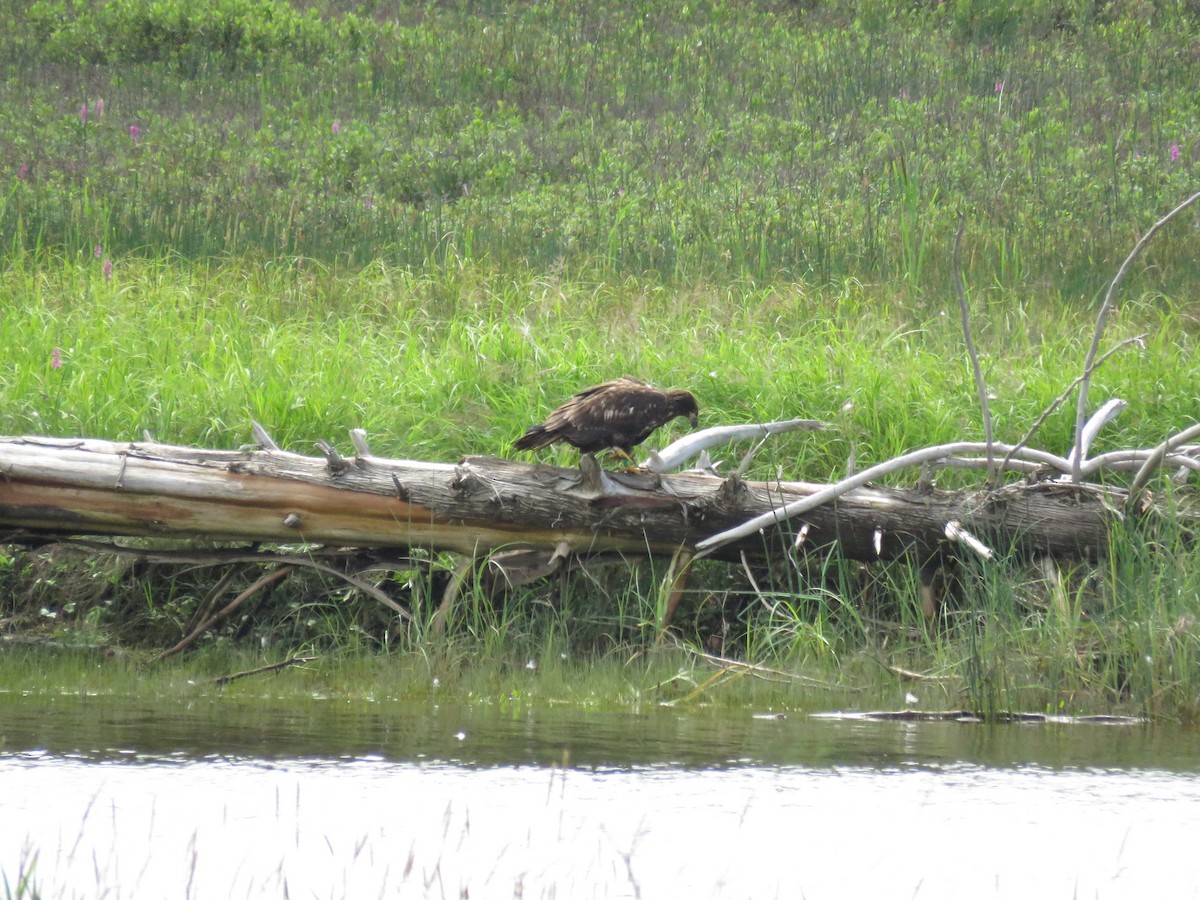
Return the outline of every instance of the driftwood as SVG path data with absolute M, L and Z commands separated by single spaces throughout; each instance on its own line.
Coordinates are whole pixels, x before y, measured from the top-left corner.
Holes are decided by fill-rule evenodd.
M 788 553 L 807 560 L 836 550 L 844 558 L 867 561 L 909 558 L 928 566 L 955 552 L 1083 559 L 1100 556 L 1129 496 L 1121 489 L 1068 481 L 1073 459 L 1001 446 L 988 447 L 992 468 L 999 453 L 1013 453 L 1009 467 L 1040 466 L 1046 478 L 951 494 L 927 486 L 908 491 L 873 486 L 870 479 L 908 465 L 971 461 L 982 445 L 964 443 L 916 451 L 833 485 L 745 479 L 740 468 L 726 478 L 701 470 L 677 473 L 607 473 L 588 455 L 578 468 L 561 468 L 483 456 L 444 465 L 371 456 L 362 432 L 352 435 L 356 454 L 348 459 L 322 441 L 322 458 L 285 452 L 256 424 L 259 447 L 231 451 L 192 449 L 148 441 L 135 443 L 29 437 L 0 438 L 0 530 L 0 541 L 34 544 L 82 535 L 139 537 L 136 548 L 108 544 L 110 552 L 133 553 L 148 559 L 204 565 L 257 563 L 275 566 L 218 611 L 202 618 L 179 643 L 160 654 L 160 660 L 188 648 L 211 627 L 297 568 L 313 568 L 337 577 L 407 619 L 410 613 L 364 575 L 377 567 L 372 560 L 353 573 L 329 564 L 332 556 L 361 557 L 364 548 L 453 552 L 462 555 L 430 625 L 438 635 L 467 578 L 477 576 L 485 590 L 526 583 L 578 567 L 655 554 L 671 560 L 666 608 L 660 627 L 669 624 L 684 591 L 690 562 L 700 554 L 742 563 L 753 586 L 749 560 L 770 561 Z M 1149 463 L 1190 472 L 1199 450 L 1184 443 L 1195 427 L 1154 449 L 1116 454 L 1110 466 L 1144 471 Z M 240 547 L 205 554 L 161 545 L 180 541 L 292 546 L 277 552 Z M 687 436 L 687 454 L 699 453 L 732 435 L 727 427 Z M 740 438 L 800 427 L 794 422 L 734 429 Z M 1170 514 L 1189 527 L 1198 523 L 1196 515 L 1176 508 Z M 938 601 L 922 587 L 922 602 L 932 616 Z M 680 457 L 678 448 L 668 448 L 650 460 Z M 1094 471 L 1100 458 L 1085 461 L 1084 471 Z M 227 586 L 224 579 L 206 606 Z
M 603 473 L 588 456 L 581 468 L 562 468 L 487 457 L 469 457 L 455 465 L 366 457 L 309 457 L 275 449 L 205 450 L 158 444 L 20 437 L 0 437 L 0 524 L 9 542 L 28 543 L 60 534 L 396 548 L 424 548 L 473 556 L 535 549 L 556 558 L 612 553 L 671 556 L 678 551 L 706 550 L 718 560 L 765 559 L 780 550 L 806 552 L 836 547 L 847 559 L 872 560 L 934 556 L 969 535 L 983 547 L 1027 555 L 1093 557 L 1105 546 L 1122 501 L 1120 490 L 1047 481 L 950 494 L 926 488 L 909 491 L 854 484 L 840 494 L 823 484 L 754 481 L 697 471 L 673 474 Z M 747 521 L 762 523 L 743 535 Z M 795 515 L 798 503 L 811 507 Z

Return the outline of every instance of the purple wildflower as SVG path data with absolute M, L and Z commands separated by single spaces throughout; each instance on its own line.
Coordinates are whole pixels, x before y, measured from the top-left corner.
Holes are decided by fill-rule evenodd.
M 113 264 L 111 258 L 105 258 L 102 265 L 102 270 L 103 276 L 106 281 L 111 281 L 113 270 Z
M 52 349 L 50 363 L 51 369 L 60 369 L 62 366 L 62 352 L 60 348 L 56 347 Z
M 20 180 L 25 180 L 29 173 L 29 165 L 26 161 L 26 163 L 22 163 L 18 172 L 18 176 Z
M 364 199 L 364 207 L 367 211 L 373 208 L 373 196 L 369 196 Z
M 1177 162 L 1180 158 L 1182 152 L 1178 143 L 1174 143 L 1170 147 L 1169 152 L 1170 160 L 1173 162 Z
M 129 134 L 136 144 L 140 137 L 140 129 L 138 125 L 134 124 L 129 126 Z
M 97 118 L 101 118 L 104 113 L 104 102 L 102 98 L 96 101 L 95 108 L 95 113 Z
M 88 107 L 86 102 L 80 105 L 79 115 L 81 122 L 86 123 L 88 119 Z
M 333 135 L 339 135 L 341 128 L 339 120 L 334 120 L 332 124 L 331 129 Z
M 998 94 L 1003 94 L 1005 85 L 1005 83 L 1002 79 L 995 82 L 994 91 Z
M 103 245 L 99 243 L 95 245 L 93 252 L 94 257 L 100 259 L 103 255 Z

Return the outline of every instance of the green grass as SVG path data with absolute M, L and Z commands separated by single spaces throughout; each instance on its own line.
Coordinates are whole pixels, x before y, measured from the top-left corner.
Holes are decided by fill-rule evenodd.
M 322 438 L 348 451 L 347 429 L 364 427 L 377 454 L 446 461 L 470 454 L 506 455 L 522 430 L 579 387 L 625 373 L 697 393 L 705 425 L 808 416 L 830 423 L 826 432 L 778 438 L 758 456 L 750 476 L 825 481 L 915 448 L 984 434 L 949 280 L 954 229 L 965 212 L 964 272 L 998 440 L 1015 442 L 1081 370 L 1101 292 L 1141 233 L 1200 184 L 1200 58 L 1190 51 L 1197 15 L 1186 3 L 958 2 L 896 12 L 892 5 L 752 4 L 624 2 L 408 5 L 226 0 L 217 4 L 20 0 L 0 19 L 0 432 L 161 441 L 222 448 L 246 444 L 255 418 L 287 449 L 307 453 Z M 964 566 L 938 628 L 925 628 L 915 572 L 830 561 L 818 572 L 759 572 L 757 595 L 736 569 L 701 566 L 679 616 L 688 641 L 724 637 L 728 652 L 877 695 L 900 683 L 879 662 L 933 673 L 947 704 L 1079 711 L 1113 707 L 1180 719 L 1196 716 L 1200 564 L 1171 529 L 1117 535 L 1102 567 L 1069 570 L 1058 583 L 1019 563 Z M 453 560 L 421 558 L 388 585 L 417 615 L 406 630 L 337 584 L 309 577 L 215 632 L 202 652 L 253 645 L 274 655 L 308 647 L 347 666 L 382 649 L 410 651 L 476 696 L 501 696 L 529 659 L 566 659 L 563 694 L 592 691 L 630 697 L 618 673 L 651 645 L 665 590 L 663 566 L 643 563 L 524 589 L 497 607 L 470 583 L 443 638 L 429 622 Z M 1190 210 L 1154 241 L 1125 285 L 1102 348 L 1143 333 L 1146 347 L 1121 351 L 1094 376 L 1092 403 L 1119 396 L 1131 404 L 1094 449 L 1153 445 L 1194 420 L 1197 398 L 1196 214 Z M 181 637 L 212 581 L 211 573 L 154 573 L 120 565 L 13 551 L 0 564 L 6 626 L 161 649 Z M 1032 445 L 1065 455 L 1072 442 L 1072 403 L 1047 420 Z M 671 674 L 691 656 L 661 651 L 671 672 L 653 670 L 637 684 L 707 685 Z M 733 678 L 696 697 L 753 698 L 755 679 Z M 943 487 L 970 484 L 975 476 L 945 472 Z M 576 455 L 559 449 L 539 458 L 572 465 Z
M 0 87 L 0 159 L 12 181 L 0 199 L 0 247 L 55 247 L 83 255 L 99 244 L 117 261 L 131 253 L 311 258 L 358 267 L 376 259 L 421 270 L 481 260 L 498 270 L 560 271 L 569 279 L 647 277 L 662 283 L 888 280 L 908 294 L 943 290 L 958 210 L 970 217 L 964 252 L 978 285 L 1086 298 L 1098 291 L 1138 232 L 1196 185 L 1200 64 L 1189 47 L 1196 16 L 1185 4 L 1021 2 L 1002 9 L 974 0 L 897 12 L 884 3 L 863 6 L 854 17 L 835 4 L 617 2 L 448 4 L 403 7 L 324 0 L 300 15 L 285 0 L 228 0 L 211 6 L 119 0 L 96 6 L 62 0 L 22 0 L 10 6 L 0 40 L 7 75 Z M 1153 252 L 1158 265 L 1141 273 L 1147 288 L 1178 288 L 1195 270 L 1178 235 Z
M 0 331 L 4 346 L 0 422 L 5 432 L 134 439 L 147 430 L 163 441 L 230 448 L 248 441 L 250 418 L 263 422 L 282 445 L 304 452 L 322 437 L 346 446 L 348 428 L 363 427 L 378 454 L 450 460 L 466 454 L 512 455 L 509 446 L 527 425 L 583 385 L 630 372 L 663 385 L 684 386 L 700 396 L 705 423 L 738 423 L 808 415 L 834 426 L 822 434 L 780 438 L 764 455 L 761 472 L 786 462 L 786 477 L 826 479 L 842 470 L 852 444 L 861 462 L 878 461 L 917 446 L 983 435 L 972 378 L 956 316 L 891 300 L 889 288 L 850 281 L 823 290 L 792 283 L 763 289 L 745 283 L 677 290 L 629 279 L 619 283 L 550 282 L 534 271 L 500 273 L 474 267 L 423 277 L 377 265 L 346 276 L 273 264 L 127 260 L 106 281 L 96 263 L 25 259 L 0 270 L 0 293 L 9 303 Z M 975 302 L 975 325 L 999 440 L 1015 441 L 1080 371 L 1093 312 L 1006 295 L 989 295 Z M 1147 350 L 1124 350 L 1102 368 L 1092 399 L 1127 398 L 1132 407 L 1109 431 L 1111 446 L 1153 444 L 1192 415 L 1195 335 L 1174 304 L 1150 295 L 1128 306 L 1111 328 L 1112 340 L 1147 332 Z M 1063 454 L 1070 446 L 1074 410 L 1065 407 L 1044 426 L 1035 443 Z M 550 458 L 574 459 L 567 449 Z

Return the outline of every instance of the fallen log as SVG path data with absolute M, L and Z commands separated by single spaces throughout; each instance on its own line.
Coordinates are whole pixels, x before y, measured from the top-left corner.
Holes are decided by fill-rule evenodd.
M 390 548 L 421 548 L 480 556 L 500 551 L 543 550 L 557 557 L 614 553 L 669 556 L 828 489 L 826 485 L 803 482 L 757 481 L 700 471 L 666 474 L 604 472 L 587 456 L 580 468 L 565 468 L 487 457 L 469 457 L 455 464 L 386 459 L 361 453 L 344 459 L 326 445 L 323 458 L 272 449 L 210 450 L 143 442 L 27 437 L 0 437 L 0 522 L 10 543 L 28 543 L 52 536 L 89 535 Z M 1093 558 L 1105 547 L 1122 498 L 1119 489 L 1045 481 L 955 493 L 859 486 L 801 514 L 713 547 L 711 557 L 724 560 L 764 559 L 780 551 L 808 553 L 836 548 L 845 558 L 871 561 L 910 556 L 927 559 L 956 546 L 964 534 L 1001 553 Z

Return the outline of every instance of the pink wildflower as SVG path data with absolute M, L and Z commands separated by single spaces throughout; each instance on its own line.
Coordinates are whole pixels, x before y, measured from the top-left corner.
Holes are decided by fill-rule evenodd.
M 21 164 L 18 174 L 19 180 L 24 180 L 28 177 L 29 171 L 29 165 L 27 162 Z
M 102 98 L 96 101 L 95 108 L 95 113 L 97 118 L 102 117 L 104 112 L 104 102 Z
M 1169 152 L 1170 160 L 1173 162 L 1179 161 L 1181 154 L 1181 150 L 1178 143 L 1173 143 L 1170 147 Z
M 50 363 L 51 369 L 60 369 L 62 366 L 61 348 L 56 347 L 52 349 Z
M 103 245 L 99 243 L 95 245 L 93 252 L 94 257 L 100 259 L 103 255 Z
M 331 127 L 332 134 L 336 135 L 340 133 L 341 128 L 339 120 L 334 120 Z
M 86 102 L 80 105 L 79 115 L 81 122 L 86 123 L 88 119 L 88 107 Z
M 102 265 L 102 273 L 106 281 L 111 281 L 113 270 L 113 264 L 111 258 L 105 258 Z
M 1005 83 L 1002 79 L 995 82 L 995 93 L 999 94 L 1003 94 L 1005 85 Z
M 138 125 L 134 124 L 129 127 L 129 133 L 131 137 L 136 144 L 139 140 L 140 134 L 140 129 Z

